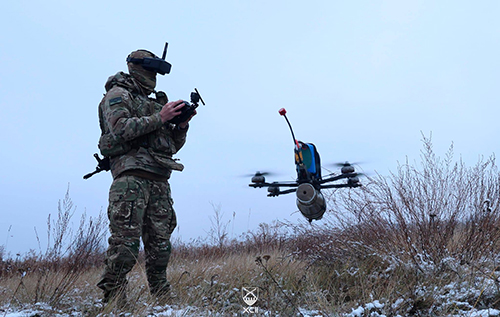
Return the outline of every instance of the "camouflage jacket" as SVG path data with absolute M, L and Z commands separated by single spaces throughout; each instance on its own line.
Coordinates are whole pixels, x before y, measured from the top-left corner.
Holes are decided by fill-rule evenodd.
M 99 105 L 99 120 L 102 134 L 98 144 L 102 155 L 110 157 L 111 171 L 114 179 L 125 171 L 135 169 L 143 170 L 162 176 L 169 177 L 172 170 L 182 171 L 183 165 L 175 161 L 171 158 L 185 143 L 187 131 L 168 123 L 163 124 L 159 113 L 163 106 L 154 99 L 145 96 L 129 74 L 120 72 L 113 76 L 109 77 L 105 85 L 106 93 Z

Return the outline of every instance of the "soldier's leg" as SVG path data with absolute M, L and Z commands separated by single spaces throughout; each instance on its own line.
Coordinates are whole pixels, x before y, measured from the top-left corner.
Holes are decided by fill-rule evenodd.
M 145 207 L 145 200 L 142 180 L 133 176 L 125 176 L 115 180 L 112 184 L 110 190 L 108 213 L 110 231 L 111 235 L 108 240 L 109 244 L 105 261 L 105 269 L 101 281 L 96 285 L 104 291 L 104 300 L 108 301 L 119 293 L 123 293 L 127 283 L 126 278 L 127 273 L 131 271 L 137 260 L 140 243 L 141 232 Z
M 160 295 L 169 291 L 169 284 L 166 277 L 166 269 L 169 261 L 171 250 L 170 236 L 177 224 L 175 213 L 173 207 L 173 203 L 168 182 L 160 182 L 152 181 L 150 189 L 150 198 L 144 221 L 143 239 L 146 259 L 146 271 L 151 294 Z

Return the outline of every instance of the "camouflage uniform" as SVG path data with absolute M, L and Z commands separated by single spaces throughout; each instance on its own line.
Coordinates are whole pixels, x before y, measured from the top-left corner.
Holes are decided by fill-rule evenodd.
M 187 129 L 182 129 L 178 126 L 162 122 L 159 112 L 163 105 L 152 99 L 147 97 L 155 85 L 156 74 L 142 70 L 129 62 L 129 74 L 120 72 L 109 78 L 105 86 L 107 92 L 99 105 L 99 116 L 102 133 L 99 145 L 102 155 L 109 156 L 113 182 L 110 188 L 108 214 L 111 234 L 105 262 L 105 271 L 98 285 L 104 292 L 104 298 L 107 302 L 127 285 L 126 277 L 137 261 L 141 236 L 143 241 L 146 258 L 146 272 L 151 294 L 161 294 L 168 291 L 169 285 L 166 276 L 166 270 L 171 251 L 170 236 L 176 226 L 176 218 L 168 180 L 172 170 L 182 170 L 183 166 L 172 159 L 172 155 L 176 153 L 185 143 Z M 148 51 L 136 51 L 134 56 L 147 56 Z

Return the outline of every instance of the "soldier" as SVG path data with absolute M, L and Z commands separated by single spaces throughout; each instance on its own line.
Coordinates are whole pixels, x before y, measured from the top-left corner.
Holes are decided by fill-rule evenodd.
M 99 105 L 99 120 L 102 133 L 99 143 L 101 154 L 110 158 L 110 165 L 113 181 L 110 188 L 108 214 L 110 231 L 109 246 L 106 254 L 104 274 L 97 286 L 104 291 L 104 300 L 106 304 L 116 297 L 123 303 L 125 298 L 126 276 L 136 263 L 141 237 L 143 242 L 146 259 L 146 273 L 151 294 L 158 297 L 166 294 L 169 290 L 169 284 L 166 277 L 166 270 L 171 251 L 170 236 L 176 226 L 176 218 L 168 180 L 173 170 L 182 171 L 183 165 L 175 161 L 172 157 L 184 144 L 191 117 L 184 122 L 175 125 L 168 122 L 181 113 L 181 108 L 185 105 L 181 99 L 170 103 L 163 92 L 163 100 L 147 97 L 155 90 L 157 73 L 163 74 L 170 72 L 170 64 L 146 50 L 138 50 L 131 53 L 127 58 L 129 74 L 122 72 L 108 78 L 105 85 L 106 93 Z

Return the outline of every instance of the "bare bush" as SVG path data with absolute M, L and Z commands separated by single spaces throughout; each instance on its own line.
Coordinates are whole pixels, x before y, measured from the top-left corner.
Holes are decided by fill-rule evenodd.
M 222 212 L 222 208 L 220 204 L 218 205 L 211 203 L 214 211 L 214 216 L 210 217 L 210 221 L 212 225 L 208 233 L 208 236 L 212 244 L 220 248 L 224 247 L 228 241 L 228 235 L 227 228 L 230 222 L 224 220 L 224 213 Z
M 453 146 L 451 146 L 444 159 L 439 158 L 433 151 L 431 139 L 424 137 L 420 166 L 412 166 L 408 162 L 398 166 L 398 171 L 387 178 L 379 175 L 359 190 L 350 191 L 335 203 L 341 212 L 334 213 L 335 222 L 349 236 L 369 247 L 404 262 L 409 259 L 422 271 L 429 267 L 440 268 L 450 257 L 461 262 L 477 261 L 490 251 L 498 247 L 497 242 L 500 237 L 498 204 L 500 189 L 500 179 L 494 156 L 480 161 L 473 167 L 467 167 L 463 161 L 453 162 Z
M 500 234 L 500 217 L 499 213 L 500 177 L 494 156 L 480 160 L 472 167 L 468 167 L 460 158 L 456 163 L 453 159 L 453 145 L 442 159 L 433 152 L 431 139 L 424 136 L 420 164 L 411 165 L 408 161 L 398 166 L 397 172 L 386 177 L 379 175 L 368 180 L 363 187 L 351 190 L 333 192 L 328 195 L 330 208 L 325 226 L 296 226 L 294 239 L 296 255 L 307 260 L 316 270 L 318 287 L 327 291 L 329 300 L 339 305 L 351 302 L 365 302 L 374 297 L 394 301 L 403 293 L 406 300 L 397 311 L 412 314 L 419 311 L 436 311 L 436 306 L 444 304 L 437 299 L 446 295 L 441 290 L 458 283 L 474 288 L 478 279 L 487 282 L 480 294 L 462 294 L 462 299 L 470 308 L 484 301 L 486 307 L 498 307 L 500 290 L 491 283 L 498 285 L 497 277 Z
M 18 280 L 17 285 L 12 293 L 3 299 L 11 298 L 9 304 L 24 303 L 37 303 L 41 301 L 53 306 L 57 306 L 79 281 L 85 272 L 103 261 L 103 241 L 106 225 L 105 218 L 101 212 L 97 218 L 89 217 L 84 213 L 81 217 L 79 226 L 74 235 L 71 229 L 71 220 L 74 214 L 75 208 L 69 194 L 69 187 L 64 199 L 59 201 L 56 221 L 51 221 L 51 215 L 47 217 L 48 245 L 45 253 L 32 251 L 21 257 L 2 261 L 0 276 L 12 281 Z

